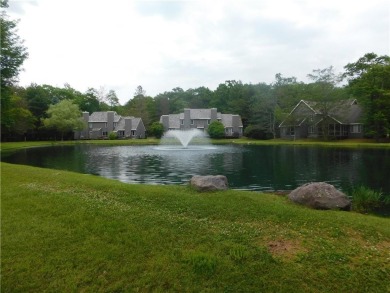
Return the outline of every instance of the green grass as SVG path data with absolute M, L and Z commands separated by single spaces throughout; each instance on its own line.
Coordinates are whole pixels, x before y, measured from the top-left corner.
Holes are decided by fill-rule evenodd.
M 4 151 L 13 150 L 22 148 L 35 147 L 45 146 L 68 145 L 86 144 L 107 145 L 152 145 L 159 144 L 160 140 L 153 138 L 146 139 L 138 139 L 116 140 L 85 140 L 63 141 L 36 141 L 14 142 L 1 142 L 1 150 Z
M 160 186 L 132 185 L 91 175 L 83 175 L 69 172 L 1 163 L 1 286 L 2 292 L 389 292 L 390 258 L 390 219 L 350 212 L 330 211 L 317 211 L 292 204 L 286 198 L 273 195 L 231 190 L 223 192 L 199 193 L 185 186 Z
M 350 139 L 335 141 L 324 141 L 312 139 L 290 140 L 277 139 L 267 140 L 256 140 L 243 137 L 239 139 L 213 139 L 209 141 L 214 144 L 239 144 L 262 145 L 283 145 L 306 146 L 340 147 L 351 147 L 374 148 L 390 148 L 390 143 L 377 143 L 373 140 L 369 139 Z M 12 150 L 21 148 L 45 146 L 63 145 L 86 144 L 111 145 L 155 145 L 160 144 L 160 139 L 150 138 L 145 139 L 137 139 L 115 140 L 88 140 L 66 141 L 37 141 L 15 142 L 1 142 L 1 149 L 3 151 Z

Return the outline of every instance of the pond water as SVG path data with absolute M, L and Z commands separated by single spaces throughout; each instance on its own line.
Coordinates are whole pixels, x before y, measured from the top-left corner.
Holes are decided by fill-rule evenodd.
M 357 149 L 289 146 L 235 146 L 237 145 L 200 147 L 192 149 L 175 148 L 167 149 L 157 146 L 111 146 L 77 145 L 26 149 L 15 152 L 2 154 L 2 161 L 48 168 L 68 170 L 82 173 L 93 174 L 130 183 L 165 184 L 187 184 L 192 175 L 211 175 L 222 174 L 227 176 L 231 188 L 235 189 L 265 191 L 282 190 L 291 190 L 304 183 L 316 181 L 324 181 L 332 184 L 344 191 L 348 191 L 352 186 L 363 185 L 390 195 L 390 149 Z

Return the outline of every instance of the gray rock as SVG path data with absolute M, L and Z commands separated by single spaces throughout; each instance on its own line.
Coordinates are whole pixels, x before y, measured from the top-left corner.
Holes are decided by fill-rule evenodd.
M 190 181 L 190 185 L 199 191 L 211 191 L 224 190 L 228 189 L 228 181 L 226 176 L 222 175 L 218 175 L 214 176 L 210 175 L 206 176 L 199 176 L 197 175 L 192 177 Z
M 301 186 L 297 188 L 288 194 L 288 198 L 293 202 L 307 206 L 315 209 L 330 210 L 328 209 L 346 210 L 350 210 L 351 206 L 351 201 L 345 194 L 338 190 L 332 185 L 324 182 L 316 182 L 314 183 L 308 183 Z

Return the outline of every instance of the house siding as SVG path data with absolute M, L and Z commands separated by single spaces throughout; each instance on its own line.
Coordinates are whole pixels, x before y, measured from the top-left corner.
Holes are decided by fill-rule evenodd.
M 183 113 L 179 114 L 162 115 L 160 118 L 160 123 L 162 123 L 165 131 L 176 129 L 186 130 L 195 128 L 207 131 L 209 125 L 214 121 L 221 121 L 225 128 L 225 134 L 228 136 L 242 136 L 243 131 L 242 128 L 243 128 L 241 118 L 239 115 L 227 114 L 222 114 L 217 112 L 217 108 L 205 109 L 190 109 L 186 108 Z
M 86 129 L 79 131 L 75 132 L 74 139 L 101 139 L 107 138 L 110 132 L 114 132 L 117 133 L 118 138 L 145 138 L 146 134 L 145 135 L 146 130 L 143 123 L 141 118 L 129 117 L 124 117 L 117 115 L 117 113 L 113 111 L 109 111 L 105 112 L 94 112 L 90 116 L 88 112 L 84 112 L 82 118 L 86 123 Z

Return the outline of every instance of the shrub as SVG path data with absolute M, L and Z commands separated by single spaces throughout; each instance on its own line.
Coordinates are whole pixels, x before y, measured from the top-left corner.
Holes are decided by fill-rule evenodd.
M 109 134 L 109 138 L 110 140 L 114 140 L 117 139 L 117 133 L 115 132 L 110 132 Z
M 270 139 L 274 137 L 273 136 L 271 132 L 267 131 L 264 127 L 257 125 L 249 125 L 249 126 L 245 128 L 244 135 L 249 138 L 264 140 Z
M 358 186 L 352 190 L 351 199 L 352 197 L 352 210 L 362 213 L 367 213 L 381 206 L 382 202 L 384 203 L 382 200 L 383 193 L 375 191 L 368 188 L 364 186 Z
M 148 131 L 150 135 L 155 137 L 159 139 L 160 138 L 161 138 L 164 132 L 164 128 L 163 124 L 162 124 L 158 122 L 153 122 Z
M 209 125 L 208 129 L 208 133 L 211 138 L 223 138 L 225 135 L 225 130 L 224 125 L 220 122 L 218 121 L 214 121 Z

